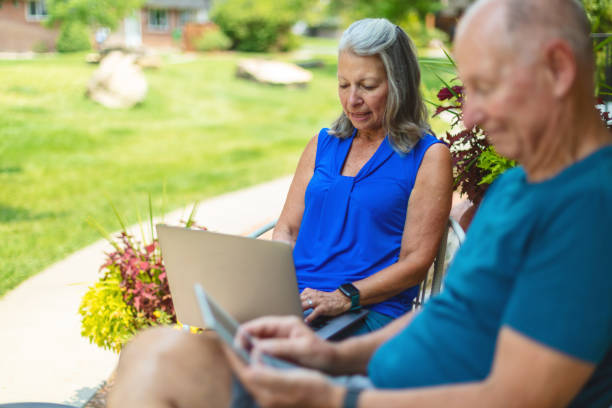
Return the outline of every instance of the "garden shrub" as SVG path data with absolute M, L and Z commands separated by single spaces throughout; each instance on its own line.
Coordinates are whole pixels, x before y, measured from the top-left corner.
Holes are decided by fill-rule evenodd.
M 66 22 L 61 26 L 59 34 L 56 45 L 57 52 L 73 52 L 90 50 L 91 48 L 90 37 L 88 29 L 84 24 L 76 22 Z
M 150 238 L 150 243 L 145 242 L 144 233 L 142 243 L 129 235 L 124 220 L 113 205 L 113 210 L 123 230 L 114 240 L 109 240 L 115 250 L 106 254 L 106 260 L 100 268 L 102 275 L 98 282 L 89 288 L 83 298 L 78 312 L 82 317 L 82 328 L 81 335 L 100 347 L 119 352 L 137 331 L 150 326 L 180 324 L 177 320 L 172 301 L 164 263 L 158 241 L 154 234 Z M 193 208 L 189 217 L 184 223 L 186 228 L 207 229 L 195 224 L 193 218 L 196 211 L 197 203 Z M 109 236 L 100 224 L 90 218 L 89 223 L 105 237 Z M 151 230 L 154 231 L 151 199 L 149 196 L 149 219 Z M 197 332 L 201 329 L 192 327 L 191 332 Z
M 279 50 L 289 50 L 294 43 L 291 37 L 290 30 L 297 20 L 303 8 L 304 0 L 290 0 L 281 2 L 273 0 L 227 0 L 218 4 L 212 13 L 212 20 L 221 27 L 222 31 L 229 36 L 232 41 L 232 47 L 240 51 L 261 52 Z
M 446 43 L 449 39 L 447 33 L 435 28 L 428 28 L 416 11 L 411 11 L 406 16 L 404 20 L 399 24 L 407 33 L 417 48 L 421 48 L 428 47 L 433 40 L 437 40 L 441 43 Z
M 165 270 L 157 240 L 147 245 L 140 243 L 123 231 L 113 243 L 116 251 L 106 254 L 107 260 L 101 267 L 103 274 L 102 278 L 90 288 L 83 298 L 79 311 L 82 317 L 82 335 L 98 346 L 118 352 L 122 347 L 138 330 L 150 326 L 177 323 Z
M 226 50 L 230 48 L 232 44 L 232 40 L 219 29 L 218 28 L 204 31 L 204 32 L 201 36 L 194 40 L 194 43 L 196 50 L 205 52 L 212 51 L 219 51 Z

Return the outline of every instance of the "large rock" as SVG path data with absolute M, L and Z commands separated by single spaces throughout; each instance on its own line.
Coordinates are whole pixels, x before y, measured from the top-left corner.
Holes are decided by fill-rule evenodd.
M 303 86 L 312 80 L 312 73 L 296 65 L 289 63 L 276 61 L 252 59 L 247 59 L 239 62 L 236 72 L 237 76 L 253 80 L 258 82 L 277 85 L 298 85 Z
M 87 91 L 87 95 L 93 100 L 109 108 L 128 108 L 145 100 L 148 88 L 146 80 L 140 67 L 136 63 L 137 56 L 133 54 L 128 54 L 118 51 L 113 51 L 103 58 L 98 69 L 94 73 L 88 84 Z

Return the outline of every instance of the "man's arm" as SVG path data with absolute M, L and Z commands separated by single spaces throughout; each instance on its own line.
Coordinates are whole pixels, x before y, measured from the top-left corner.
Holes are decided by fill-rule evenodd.
M 336 343 L 326 341 L 317 336 L 301 319 L 293 317 L 264 317 L 242 324 L 237 335 L 242 342 L 244 332 L 257 339 L 253 350 L 255 354 L 262 353 L 294 362 L 305 367 L 314 368 L 335 375 L 365 373 L 371 356 L 378 346 L 408 325 L 415 313 L 413 312 L 400 317 L 378 331 Z
M 387 391 L 373 390 L 364 392 L 359 401 L 359 407 L 437 407 L 441 406 L 458 407 L 562 407 L 567 405 L 585 384 L 595 369 L 594 364 L 580 360 L 552 349 L 527 337 L 505 325 L 499 335 L 492 370 L 488 378 L 482 382 L 399 391 Z
M 335 374 L 366 374 L 367 370 L 367 366 L 375 350 L 386 341 L 394 336 L 410 324 L 411 320 L 415 317 L 418 311 L 413 311 L 405 314 L 394 320 L 386 326 L 379 330 L 360 336 L 353 337 L 338 343 L 335 349 L 334 359 L 332 361 L 330 373 Z M 332 369 L 336 367 L 343 369 L 340 371 L 336 371 Z

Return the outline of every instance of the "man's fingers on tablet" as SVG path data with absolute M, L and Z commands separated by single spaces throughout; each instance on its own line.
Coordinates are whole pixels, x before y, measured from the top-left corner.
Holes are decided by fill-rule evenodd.
M 302 350 L 301 343 L 294 341 L 290 341 L 283 339 L 270 339 L 258 342 L 254 352 L 258 354 L 261 353 L 277 357 L 292 359 Z

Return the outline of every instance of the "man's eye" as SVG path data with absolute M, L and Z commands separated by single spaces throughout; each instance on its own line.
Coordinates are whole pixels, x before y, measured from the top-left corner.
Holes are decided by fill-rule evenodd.
M 339 88 L 343 89 L 348 88 L 349 85 L 345 84 L 339 84 Z
M 472 90 L 472 91 L 481 95 L 485 95 L 491 92 L 491 87 L 487 85 L 481 84 L 477 84 L 479 85 L 474 86 Z

